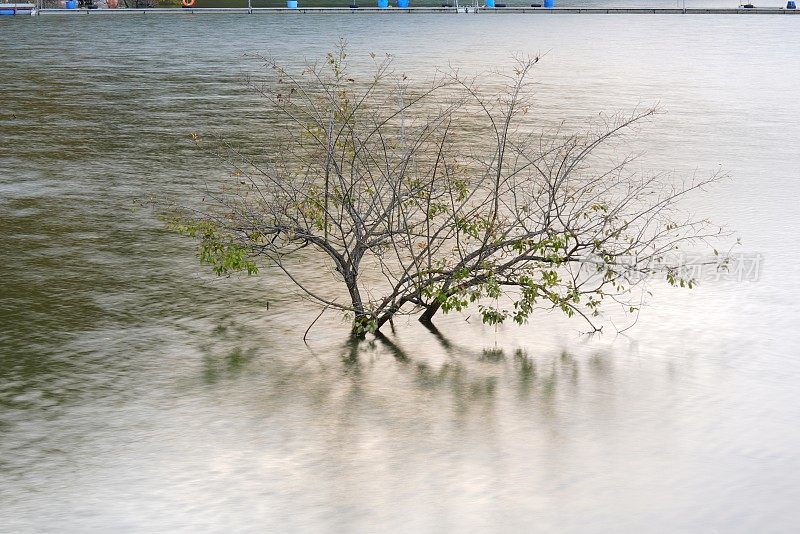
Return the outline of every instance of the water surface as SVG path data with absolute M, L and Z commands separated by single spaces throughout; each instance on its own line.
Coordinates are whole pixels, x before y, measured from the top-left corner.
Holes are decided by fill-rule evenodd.
M 524 531 L 593 532 L 656 531 L 793 532 L 799 521 L 800 362 L 797 218 L 800 60 L 790 44 L 800 20 L 790 17 L 698 16 L 568 16 L 260 17 L 207 15 L 195 17 L 43 17 L 0 24 L 0 64 L 0 515 L 7 532 L 208 531 Z M 542 315 L 525 327 L 488 328 L 462 316 L 441 317 L 439 338 L 410 320 L 398 322 L 392 348 L 375 341 L 353 349 L 346 342 L 346 324 L 326 315 L 304 345 L 300 338 L 317 312 L 278 277 L 216 279 L 196 263 L 192 244 L 169 234 L 135 200 L 150 194 L 195 198 L 201 185 L 226 171 L 190 143 L 190 133 L 223 134 L 239 143 L 256 143 L 268 122 L 239 80 L 256 66 L 242 55 L 253 50 L 280 54 L 291 65 L 322 54 L 345 35 L 356 62 L 370 51 L 395 53 L 397 68 L 420 80 L 448 62 L 478 71 L 507 63 L 511 53 L 547 53 L 537 72 L 538 118 L 575 125 L 598 113 L 658 103 L 668 110 L 628 148 L 647 150 L 642 165 L 652 171 L 711 173 L 722 164 L 732 178 L 685 206 L 735 228 L 745 252 L 763 257 L 758 279 L 706 281 L 690 293 L 657 285 L 634 329 L 589 340 L 579 335 L 584 324 Z

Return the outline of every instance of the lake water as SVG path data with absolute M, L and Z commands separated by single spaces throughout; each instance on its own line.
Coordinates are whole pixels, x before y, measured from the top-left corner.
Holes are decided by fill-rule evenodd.
M 195 17 L 43 17 L 0 21 L 0 529 L 4 532 L 515 532 L 795 532 L 800 522 L 800 252 L 798 204 L 800 159 L 800 59 L 795 45 L 800 18 L 775 16 L 346 16 L 260 17 L 208 15 Z M 722 166 L 732 177 L 685 206 L 732 228 L 743 244 L 735 250 L 759 261 L 756 275 L 704 281 L 691 292 L 656 285 L 635 327 L 624 334 L 582 338 L 583 324 L 552 315 L 538 316 L 526 327 L 489 328 L 457 315 L 439 318 L 440 339 L 410 320 L 400 321 L 392 337 L 405 358 L 374 342 L 348 347 L 346 324 L 326 314 L 303 345 L 302 334 L 317 312 L 268 269 L 258 278 L 216 279 L 196 262 L 192 243 L 165 232 L 150 212 L 134 202 L 150 194 L 196 198 L 203 183 L 226 171 L 194 147 L 189 135 L 219 133 L 239 143 L 256 143 L 266 124 L 238 80 L 257 65 L 241 57 L 246 51 L 273 51 L 292 65 L 323 54 L 345 35 L 356 63 L 370 51 L 395 53 L 397 68 L 420 80 L 447 63 L 478 71 L 509 64 L 510 53 L 547 53 L 537 72 L 538 117 L 575 124 L 598 113 L 660 102 L 668 113 L 643 130 L 630 150 L 644 149 L 646 169 L 704 174 Z

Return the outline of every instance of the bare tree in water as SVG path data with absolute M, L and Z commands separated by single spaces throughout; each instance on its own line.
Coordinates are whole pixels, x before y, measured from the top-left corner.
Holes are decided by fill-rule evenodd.
M 201 209 L 172 209 L 166 217 L 170 228 L 199 240 L 199 257 L 221 275 L 241 270 L 254 275 L 262 261 L 276 267 L 308 297 L 326 309 L 336 309 L 350 316 L 354 336 L 377 331 L 398 314 L 416 314 L 429 325 L 437 314 L 476 308 L 485 323 L 526 322 L 536 310 L 555 310 L 584 318 L 594 331 L 603 302 L 618 303 L 632 313 L 639 305 L 639 287 L 650 277 L 665 277 L 670 284 L 691 287 L 693 280 L 684 274 L 678 253 L 686 247 L 710 247 L 708 240 L 721 234 L 720 228 L 680 212 L 678 200 L 718 179 L 719 175 L 682 180 L 666 175 L 643 175 L 631 169 L 634 156 L 608 162 L 609 151 L 638 125 L 658 113 L 654 107 L 599 119 L 577 132 L 540 128 L 535 119 L 530 78 L 539 58 L 516 58 L 511 71 L 469 78 L 454 70 L 439 73 L 424 84 L 413 84 L 393 71 L 391 58 L 371 55 L 375 70 L 369 80 L 356 80 L 348 69 L 344 45 L 325 59 L 294 72 L 265 57 L 265 74 L 249 79 L 249 86 L 263 98 L 276 125 L 268 153 L 252 156 L 225 144 L 220 152 L 232 170 L 233 182 L 221 190 L 207 192 Z M 340 285 L 315 283 L 309 273 L 325 272 Z

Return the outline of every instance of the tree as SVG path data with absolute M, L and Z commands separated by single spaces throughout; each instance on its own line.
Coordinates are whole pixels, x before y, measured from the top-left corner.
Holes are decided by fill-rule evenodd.
M 170 228 L 199 240 L 199 258 L 222 276 L 239 270 L 255 275 L 262 260 L 276 266 L 309 298 L 324 307 L 350 314 L 354 336 L 376 331 L 398 314 L 416 313 L 429 325 L 436 314 L 477 306 L 484 323 L 495 324 L 510 320 L 523 325 L 536 309 L 554 309 L 583 317 L 594 329 L 603 301 L 618 302 L 632 312 L 639 306 L 632 291 L 653 276 L 665 276 L 669 284 L 691 287 L 695 281 L 685 276 L 678 252 L 688 247 L 705 246 L 723 231 L 705 220 L 681 213 L 678 200 L 720 178 L 719 174 L 679 181 L 668 175 L 643 175 L 631 169 L 634 155 L 607 163 L 608 147 L 617 145 L 641 123 L 659 113 L 655 108 L 636 110 L 626 115 L 603 116 L 579 132 L 537 128 L 532 102 L 531 72 L 540 58 L 516 58 L 511 72 L 493 72 L 491 81 L 502 90 L 486 91 L 483 77 L 465 77 L 456 70 L 441 72 L 423 84 L 414 84 L 392 70 L 392 58 L 371 56 L 375 67 L 371 79 L 358 82 L 349 71 L 344 44 L 322 62 L 310 63 L 295 73 L 264 57 L 265 73 L 247 82 L 264 100 L 275 127 L 268 154 L 249 155 L 223 142 L 218 153 L 232 169 L 235 183 L 208 193 L 200 209 L 171 209 L 166 216 Z M 330 273 L 347 291 L 346 301 L 302 279 L 309 263 L 332 266 Z

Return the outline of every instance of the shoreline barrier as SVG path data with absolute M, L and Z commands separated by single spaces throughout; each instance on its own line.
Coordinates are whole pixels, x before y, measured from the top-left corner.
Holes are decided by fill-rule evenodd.
M 298 7 L 254 8 L 127 8 L 107 9 L 40 9 L 34 13 L 38 15 L 81 15 L 106 16 L 110 15 L 191 14 L 341 14 L 345 13 L 362 14 L 378 13 L 383 14 L 466 13 L 515 14 L 538 14 L 547 15 L 570 14 L 682 14 L 697 15 L 701 14 L 720 15 L 740 14 L 745 15 L 800 15 L 800 10 L 785 9 L 781 7 L 763 8 L 582 8 L 556 7 L 552 8 L 538 7 L 457 7 L 360 7 L 356 8 L 344 7 L 303 7 L 299 4 Z

